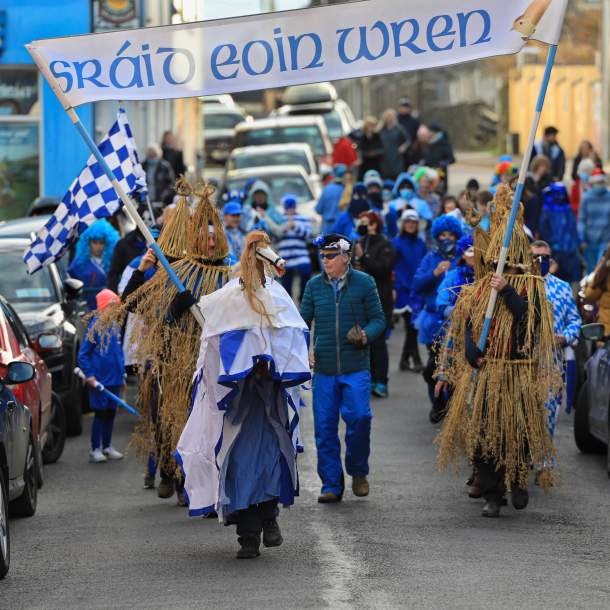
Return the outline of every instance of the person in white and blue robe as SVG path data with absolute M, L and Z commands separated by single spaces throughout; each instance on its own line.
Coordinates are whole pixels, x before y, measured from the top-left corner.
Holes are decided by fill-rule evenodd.
M 236 524 L 240 548 L 238 558 L 258 557 L 261 538 L 265 546 L 280 546 L 282 539 L 277 521 L 278 505 L 291 506 L 298 493 L 297 455 L 302 449 L 299 438 L 300 386 L 311 378 L 308 356 L 309 331 L 290 297 L 278 282 L 266 277 L 266 284 L 255 293 L 264 305 L 268 318 L 255 313 L 248 302 L 239 279 L 233 280 L 217 291 L 202 298 L 199 304 L 205 319 L 195 380 L 193 407 L 177 447 L 176 458 L 184 473 L 190 516 L 203 516 L 215 512 L 226 525 Z

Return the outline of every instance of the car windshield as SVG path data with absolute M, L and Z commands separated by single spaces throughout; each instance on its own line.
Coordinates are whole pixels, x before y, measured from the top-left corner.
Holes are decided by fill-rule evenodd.
M 343 127 L 339 113 L 335 111 L 330 111 L 332 112 L 325 113 L 321 115 L 326 125 L 329 135 L 332 140 L 336 140 L 340 138 L 344 135 Z
M 229 169 L 245 169 L 253 167 L 258 167 L 278 165 L 301 165 L 308 174 L 312 172 L 306 152 L 302 150 L 284 150 L 265 153 L 249 153 L 237 154 L 229 160 Z
M 290 193 L 296 195 L 298 203 L 304 203 L 310 201 L 314 198 L 312 193 L 307 183 L 302 176 L 290 174 L 266 174 L 261 179 L 270 187 L 272 200 L 279 207 L 282 197 L 286 194 Z M 229 179 L 224 187 L 230 192 L 236 190 L 243 190 L 247 178 L 239 178 L 237 179 Z
M 49 303 L 55 303 L 57 299 L 51 277 L 48 269 L 43 269 L 31 275 L 26 272 L 26 267 L 22 259 L 22 252 L 13 252 L 1 251 L 0 256 L 0 292 L 10 303 L 15 304 L 26 302 Z
M 286 143 L 306 143 L 310 145 L 315 155 L 320 156 L 326 155 L 327 153 L 322 135 L 318 126 L 314 125 L 305 125 L 301 126 L 271 127 L 244 130 L 237 134 L 236 145 L 239 147 Z
M 224 114 L 218 113 L 212 113 L 210 114 L 205 114 L 204 119 L 204 128 L 215 129 L 233 129 L 236 125 L 244 120 L 242 116 L 238 114 L 228 113 Z

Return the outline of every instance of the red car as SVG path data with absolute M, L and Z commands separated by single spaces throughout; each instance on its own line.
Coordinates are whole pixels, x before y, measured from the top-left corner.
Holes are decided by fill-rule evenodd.
M 36 446 L 36 458 L 38 466 L 39 481 L 42 482 L 42 464 L 57 461 L 63 451 L 66 433 L 64 412 L 61 403 L 52 391 L 52 377 L 45 362 L 39 353 L 49 349 L 54 349 L 59 338 L 50 333 L 39 336 L 35 345 L 32 344 L 24 327 L 14 310 L 4 298 L 0 297 L 0 369 L 4 369 L 11 362 L 17 361 L 28 362 L 34 366 L 35 375 L 32 380 L 11 388 L 14 395 L 30 410 L 32 417 L 32 429 Z

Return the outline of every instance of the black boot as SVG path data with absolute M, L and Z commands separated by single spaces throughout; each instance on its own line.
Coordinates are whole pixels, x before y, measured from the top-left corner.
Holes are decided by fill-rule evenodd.
M 263 522 L 263 545 L 266 547 L 277 547 L 281 545 L 283 541 L 283 539 L 279 525 L 276 518 L 264 521 Z
M 513 484 L 511 488 L 511 499 L 513 507 L 517 510 L 522 510 L 526 508 L 528 504 L 529 500 L 529 495 L 527 489 L 522 488 L 515 484 Z
M 250 559 L 258 557 L 260 554 L 259 548 L 260 546 L 260 536 L 247 536 L 245 537 L 239 537 L 238 541 L 241 547 L 238 551 L 236 557 L 239 559 Z

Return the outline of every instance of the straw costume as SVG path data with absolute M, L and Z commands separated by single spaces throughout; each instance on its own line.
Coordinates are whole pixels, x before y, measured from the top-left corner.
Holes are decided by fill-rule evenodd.
M 151 279 L 127 297 L 118 314 L 122 322 L 128 311 L 136 314 L 141 322 L 131 335 L 140 362 L 148 362 L 140 388 L 139 402 L 143 413 L 136 427 L 133 442 L 142 457 L 147 457 L 151 446 L 160 446 L 161 455 L 172 455 L 187 418 L 191 395 L 191 384 L 198 353 L 201 329 L 193 315 L 188 312 L 178 320 L 176 313 L 185 300 L 195 301 L 221 287 L 229 280 L 228 246 L 220 216 L 210 200 L 214 188 L 201 184 L 194 191 L 183 177 L 177 184 L 177 192 L 181 198 L 169 226 L 161 234 L 159 244 L 166 253 L 176 259 L 171 265 L 188 292 L 180 295 L 164 269 L 160 268 Z M 192 194 L 200 200 L 190 220 L 187 198 Z M 207 233 L 214 233 L 214 245 L 210 247 Z M 150 412 L 157 405 L 157 414 Z M 158 385 L 158 397 L 154 395 Z
M 508 253 L 506 279 L 509 285 L 500 292 L 485 353 L 481 354 L 477 347 L 482 331 L 491 288 L 490 281 L 498 261 L 511 210 L 512 190 L 506 185 L 501 185 L 492 204 L 491 230 L 489 236 L 475 230 L 475 250 L 486 244 L 484 256 L 477 255 L 475 283 L 462 289 L 450 319 L 450 327 L 446 341 L 451 342 L 451 356 L 444 374 L 454 390 L 443 427 L 436 441 L 439 447 L 439 465 L 442 470 L 463 455 L 475 463 L 482 477 L 497 481 L 497 489 L 483 489 L 484 497 L 499 504 L 505 490 L 512 488 L 514 507 L 523 509 L 514 502 L 517 491 L 526 489 L 530 464 L 542 464 L 555 453 L 547 430 L 544 404 L 558 381 L 553 349 L 554 340 L 552 313 L 546 298 L 544 280 L 534 268 L 529 243 L 523 229 L 523 210 L 521 206 Z M 545 490 L 552 486 L 552 473 L 546 472 L 538 479 Z M 473 366 L 479 369 L 473 382 Z
M 297 454 L 300 450 L 298 418 L 300 384 L 310 379 L 308 356 L 309 331 L 289 295 L 273 277 L 276 273 L 262 259 L 268 252 L 269 237 L 259 230 L 248 234 L 240 263 L 241 275 L 213 294 L 204 297 L 198 304 L 205 319 L 195 381 L 193 408 L 178 445 L 176 456 L 183 468 L 191 517 L 216 512 L 225 525 L 236 524 L 240 547 L 238 558 L 258 557 L 261 538 L 266 547 L 279 546 L 283 540 L 277 523 L 278 503 L 289 507 L 298 493 Z

